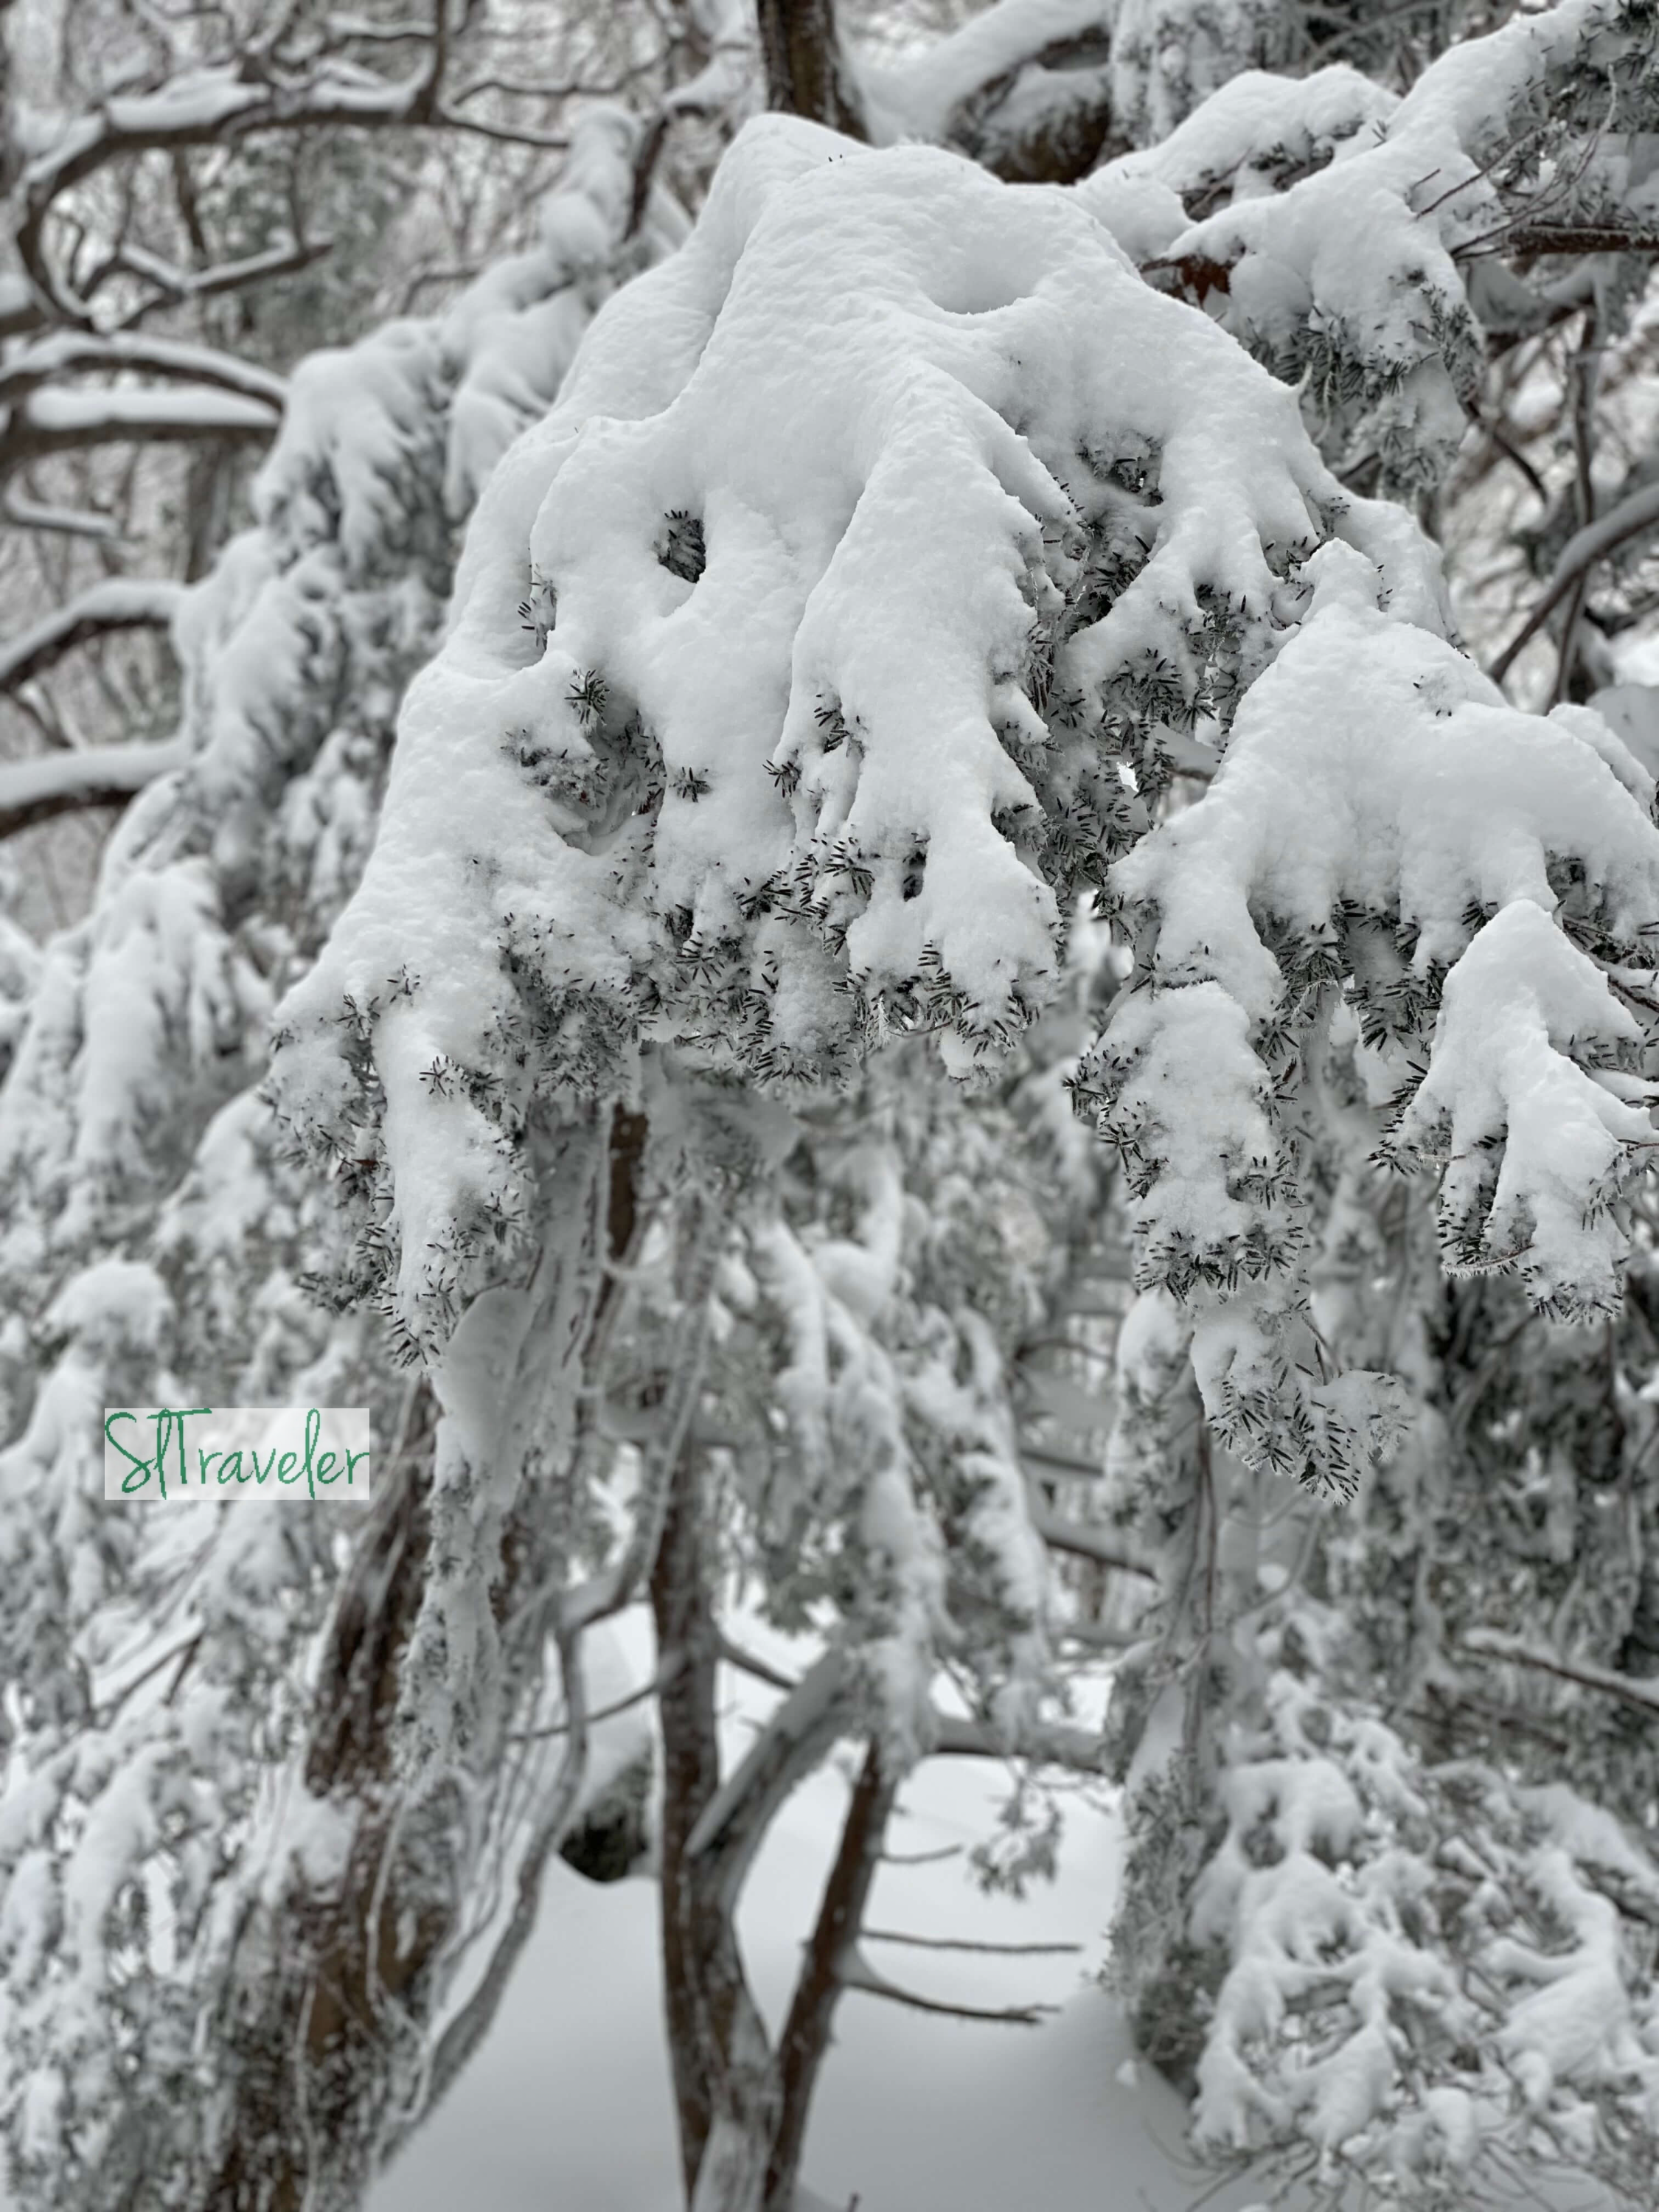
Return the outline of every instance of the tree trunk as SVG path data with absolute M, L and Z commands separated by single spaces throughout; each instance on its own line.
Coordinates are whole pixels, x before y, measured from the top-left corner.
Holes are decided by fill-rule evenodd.
M 256 1910 L 248 1933 L 269 1954 L 247 1962 L 223 2037 L 238 2055 L 234 2115 L 225 2155 L 201 2203 L 214 2212 L 327 2212 L 356 2203 L 371 2179 L 386 2072 L 380 2045 L 390 2010 L 407 2013 L 418 2000 L 418 1984 L 449 1933 L 450 1914 L 417 1838 L 401 1836 L 389 1770 L 388 1725 L 398 1693 L 398 1663 L 419 1601 L 428 1535 L 423 1481 L 407 1468 L 362 1545 L 334 1620 L 322 1674 L 329 1699 L 306 1762 L 307 1790 L 319 1799 L 349 1787 L 359 1817 L 343 1878 L 319 1886 L 296 1871 L 270 1925 Z
M 401 1699 L 403 1657 L 423 1597 L 431 1534 L 428 1500 L 437 1407 L 422 1383 L 415 1432 L 404 1438 L 392 1480 L 353 1561 L 328 1633 L 304 1778 L 309 1796 L 350 1808 L 356 1827 L 343 1874 L 313 1881 L 296 1866 L 278 1905 L 249 1911 L 246 1948 L 218 2035 L 235 2069 L 224 2148 L 192 2212 L 355 2212 L 387 2150 L 414 2123 L 397 2105 L 418 2082 L 456 1919 L 455 1901 L 468 1893 L 467 1815 L 453 1789 L 413 1804 L 393 1765 L 392 1724 Z M 617 1108 L 599 1155 L 596 1215 L 613 1269 L 625 1261 L 639 1226 L 645 1118 Z M 548 1565 L 532 1500 L 507 1516 L 492 1601 L 499 1622 Z M 597 1337 L 616 1283 L 613 1272 L 596 1297 L 588 1343 Z
M 833 0 L 759 0 L 758 18 L 769 108 L 799 115 L 860 140 L 868 137 L 854 87 L 841 58 Z
M 714 1855 L 692 1856 L 687 1844 L 720 1783 L 715 1698 L 719 1638 L 708 1589 L 710 1567 L 700 1540 L 696 1455 L 689 1447 L 674 1471 L 661 1541 L 650 1580 L 662 1688 L 658 1699 L 664 1751 L 661 1896 L 664 1990 L 685 2195 L 693 2212 L 762 2212 L 768 2167 L 783 2103 L 777 2067 L 744 1972 L 728 1896 Z
M 830 2045 L 832 2019 L 841 1990 L 840 1961 L 860 1931 L 896 1791 L 883 1775 L 877 1747 L 869 1747 L 851 1802 L 780 2045 L 783 2105 L 766 2180 L 766 2212 L 788 2212 L 793 2199 L 811 2101 L 818 2073 Z

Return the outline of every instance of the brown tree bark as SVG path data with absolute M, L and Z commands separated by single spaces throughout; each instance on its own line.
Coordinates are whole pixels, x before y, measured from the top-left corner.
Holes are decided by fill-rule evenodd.
M 841 1992 L 840 1964 L 860 1931 L 895 1795 L 894 1786 L 883 1773 L 878 1748 L 871 1744 L 858 1778 L 779 2048 L 783 2102 L 767 2174 L 766 2212 L 787 2212 L 794 2195 L 813 2092 L 830 2042 L 834 2011 Z
M 758 2212 L 766 2166 L 781 2112 L 781 2086 L 742 1966 L 720 1855 L 690 1850 L 693 1833 L 721 1783 L 715 1698 L 719 1639 L 708 1587 L 711 1569 L 701 1536 L 696 1452 L 689 1446 L 676 1468 L 650 1589 L 660 1674 L 666 1678 L 658 1702 L 664 1753 L 661 1870 L 664 1994 L 687 2204 L 710 2201 L 705 2160 L 717 2154 L 727 2168 L 742 2165 L 722 2185 L 722 2212 Z
M 797 114 L 862 141 L 868 137 L 854 87 L 841 58 L 833 0 L 758 0 L 758 19 L 769 108 Z

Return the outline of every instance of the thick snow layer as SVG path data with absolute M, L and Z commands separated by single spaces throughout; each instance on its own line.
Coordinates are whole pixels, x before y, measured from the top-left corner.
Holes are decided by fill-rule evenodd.
M 1112 881 L 1144 937 L 1143 975 L 1098 1048 L 1104 1130 L 1122 1147 L 1139 1198 L 1139 1279 L 1195 1301 L 1194 1361 L 1210 1412 L 1249 1459 L 1265 1450 L 1259 1425 L 1304 1359 L 1290 1289 L 1303 1266 L 1304 1208 L 1293 1142 L 1277 1113 L 1289 1042 L 1330 981 L 1343 981 L 1377 1070 L 1402 1097 L 1388 1155 L 1398 1165 L 1451 1163 L 1440 1196 L 1444 1256 L 1455 1268 L 1519 1267 L 1537 1304 L 1573 1316 L 1615 1307 L 1626 1237 L 1613 1200 L 1653 1142 L 1644 1086 L 1630 1073 L 1642 1036 L 1583 944 L 1585 938 L 1647 965 L 1659 902 L 1659 851 L 1648 774 L 1597 714 L 1570 707 L 1548 718 L 1522 714 L 1455 647 L 1378 610 L 1372 568 L 1350 548 L 1330 544 L 1305 565 L 1314 599 L 1299 629 L 1245 697 L 1211 789 L 1115 865 Z M 1266 1452 L 1287 1470 L 1318 1469 L 1320 1435 L 1389 1419 L 1384 1398 L 1346 1402 L 1326 1380 L 1301 1394 L 1310 1431 Z M 1325 1043 L 1316 1034 L 1303 1047 L 1318 1080 Z
M 1235 202 L 1271 196 L 1274 177 L 1287 162 L 1315 164 L 1331 159 L 1340 147 L 1365 143 L 1397 106 L 1397 97 L 1355 69 L 1333 65 L 1297 80 L 1256 70 L 1243 70 L 1215 90 L 1187 119 L 1153 145 L 1103 164 L 1074 188 L 1078 197 L 1109 228 L 1139 264 L 1163 258 L 1190 228 L 1185 202 L 1206 200 L 1224 189 Z
M 1468 943 L 1468 910 L 1528 900 L 1548 914 L 1557 904 L 1547 864 L 1553 854 L 1577 856 L 1603 898 L 1611 934 L 1635 945 L 1659 910 L 1659 842 L 1644 810 L 1569 723 L 1520 713 L 1460 653 L 1363 605 L 1347 601 L 1316 608 L 1240 709 L 1227 756 L 1205 801 L 1171 821 L 1116 866 L 1114 878 L 1126 898 L 1156 905 L 1160 915 L 1157 977 L 1171 984 L 1213 975 L 1258 1023 L 1279 1003 L 1283 979 L 1251 916 L 1304 933 L 1323 929 L 1343 901 L 1393 915 L 1416 933 L 1415 968 L 1455 960 Z M 1343 674 L 1364 668 L 1364 688 L 1344 687 Z
M 138 390 L 119 387 L 94 391 L 36 391 L 18 407 L 19 427 L 25 438 L 31 430 L 55 438 L 91 438 L 100 434 L 191 433 L 259 434 L 276 430 L 276 410 L 266 401 L 203 385 Z
M 415 1340 L 434 1351 L 447 1330 L 449 1241 L 520 1201 L 516 1136 L 534 1066 L 579 1097 L 624 1090 L 636 1040 L 674 1041 L 750 1078 L 830 1074 L 896 1028 L 938 1027 L 957 1073 L 1012 1036 L 1054 988 L 1061 830 L 1098 866 L 1158 763 L 1158 720 L 1224 735 L 1201 655 L 1231 635 L 1237 724 L 1210 791 L 1117 864 L 1112 880 L 1146 941 L 1146 985 L 1103 1046 L 1112 1135 L 1142 1163 L 1140 1280 L 1205 1297 L 1194 1353 L 1212 1416 L 1245 1455 L 1339 1483 L 1395 1431 L 1400 1393 L 1386 1377 L 1337 1377 L 1310 1340 L 1301 1273 L 1307 1200 L 1273 1112 L 1269 1073 L 1319 983 L 1342 974 L 1357 917 L 1393 935 L 1352 988 L 1376 1016 L 1395 1089 L 1416 1081 L 1408 1051 L 1479 920 L 1525 900 L 1547 927 L 1569 867 L 1583 925 L 1640 959 L 1659 887 L 1643 770 L 1597 717 L 1519 715 L 1451 643 L 1436 565 L 1400 509 L 1340 497 L 1285 390 L 1262 377 L 1207 318 L 1149 290 L 1073 193 L 1009 187 L 939 149 L 868 150 L 774 116 L 739 136 L 688 246 L 599 316 L 557 405 L 495 477 L 468 538 L 450 642 L 410 694 L 376 853 L 325 956 L 289 1003 L 278 1074 L 289 1113 L 338 1144 L 376 1151 L 399 1240 L 398 1313 Z M 1448 1182 L 1442 1227 L 1455 1265 L 1521 1264 L 1537 1301 L 1567 1314 L 1606 1310 L 1622 1243 L 1613 1197 L 1646 1140 L 1638 1087 L 1572 1059 L 1631 1055 L 1635 1036 L 1607 1012 L 1600 1034 L 1537 1014 L 1517 964 L 1498 957 L 1523 916 L 1471 955 L 1505 1040 L 1503 1109 L 1516 1127 L 1496 1214 L 1484 1175 Z M 1298 192 L 1253 199 L 1246 151 L 1299 113 L 1309 147 L 1359 169 L 1382 119 L 1348 71 L 1308 88 L 1254 77 L 1194 137 L 1194 159 L 1234 161 L 1237 209 L 1286 209 Z M 1498 1108 L 1475 1105 L 1467 991 L 1456 990 L 1431 1047 L 1434 1079 L 1395 1156 L 1433 1158 L 1440 1120 L 1474 1113 L 1495 1178 Z M 1071 727 L 1121 749 L 1109 793 L 1065 750 Z M 1607 999 L 1587 954 L 1560 939 L 1557 964 L 1597 1000 Z M 1540 62 L 1522 27 L 1499 55 L 1519 84 Z M 1522 1112 L 1527 1086 L 1547 1079 L 1554 1105 Z M 1423 114 L 1464 114 L 1449 91 Z
M 1617 1075 L 1591 1073 L 1571 1056 L 1639 1045 L 1642 1034 L 1633 1015 L 1614 999 L 1600 969 L 1555 927 L 1544 908 L 1522 896 L 1506 905 L 1479 931 L 1447 981 L 1429 1069 L 1396 1133 L 1395 1143 L 1407 1146 L 1444 1127 L 1450 1159 L 1441 1188 L 1441 1221 L 1452 1265 L 1499 1266 L 1516 1257 L 1534 1300 L 1550 1306 L 1615 1310 L 1621 1295 L 1626 1238 L 1612 1215 L 1612 1197 L 1629 1173 L 1632 1151 L 1644 1154 L 1656 1142 L 1649 1112 L 1620 1098 Z M 1626 1079 L 1632 1102 L 1648 1096 L 1644 1085 Z M 1493 1177 L 1491 1151 L 1502 1141 L 1501 1165 Z
M 1460 443 L 1480 349 L 1455 248 L 1495 235 L 1511 215 L 1486 173 L 1497 149 L 1540 118 L 1573 69 L 1602 71 L 1610 109 L 1639 122 L 1629 106 L 1644 33 L 1637 18 L 1621 22 L 1618 0 L 1561 0 L 1561 5 L 1522 13 L 1489 35 L 1451 46 L 1397 103 L 1345 68 L 1322 70 L 1297 82 L 1237 75 L 1157 146 L 1109 163 L 1077 189 L 1139 258 L 1177 265 L 1225 325 L 1304 392 L 1308 415 L 1334 452 L 1380 454 L 1389 482 L 1432 483 Z M 1538 202 L 1558 213 L 1577 184 L 1547 160 Z M 1182 197 L 1201 210 L 1201 220 L 1178 221 Z
M 1365 572 L 1405 618 L 1442 623 L 1433 562 L 1403 516 L 1337 494 L 1285 392 L 1204 317 L 1150 290 L 1074 198 L 1011 187 L 939 149 L 866 150 L 789 118 L 750 124 L 724 161 L 692 240 L 599 315 L 556 406 L 493 478 L 467 540 L 448 644 L 410 691 L 374 856 L 325 957 L 286 1006 L 279 1078 L 295 1118 L 339 1130 L 372 1110 L 355 1096 L 341 1007 L 368 1008 L 404 1263 L 400 1291 L 412 1328 L 428 1258 L 452 1222 L 513 1200 L 516 1170 L 481 1082 L 516 1082 L 499 1042 L 517 1023 L 540 1035 L 561 1007 L 556 1079 L 601 1086 L 605 1031 L 689 1040 L 755 1074 L 834 1072 L 866 1024 L 939 1027 L 959 1072 L 1018 1029 L 1054 988 L 1060 908 L 1030 842 L 1074 797 L 1059 769 L 1037 798 L 1055 734 L 1033 699 L 1073 696 L 1085 731 L 1153 674 L 1196 697 L 1202 637 L 1225 633 L 1253 670 L 1306 604 L 1292 572 L 1331 527 L 1366 550 Z M 1092 530 L 1116 563 L 1107 603 L 1073 621 Z M 1047 622 L 1054 660 L 1041 683 L 1031 668 Z M 387 1002 L 386 982 L 406 968 L 419 987 Z M 1133 787 L 1108 766 L 1113 805 L 1128 805 Z

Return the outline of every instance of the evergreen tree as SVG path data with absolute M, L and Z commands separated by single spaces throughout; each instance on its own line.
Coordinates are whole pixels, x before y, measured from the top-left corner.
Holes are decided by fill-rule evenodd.
M 915 59 L 877 64 L 818 6 L 760 11 L 767 115 L 738 134 L 689 238 L 637 222 L 663 133 L 595 116 L 535 252 L 484 278 L 451 310 L 298 369 L 256 512 L 183 617 L 186 761 L 128 810 L 84 925 L 25 960 L 0 1122 L 18 1326 L 0 1340 L 23 1433 L 4 1458 L 13 1763 L 0 1821 L 15 2178 L 44 2203 L 348 2206 L 477 2048 L 527 1934 L 546 1856 L 620 1820 L 586 1686 L 591 1642 L 629 1604 L 653 1617 L 665 1983 L 687 2203 L 696 2212 L 784 2212 L 841 1992 L 927 2003 L 868 1963 L 860 1921 L 896 1789 L 921 1758 L 981 1750 L 1119 1779 L 1131 1841 L 1110 1969 L 1146 2053 L 1190 2091 L 1198 2143 L 1342 2191 L 1449 2205 L 1557 2164 L 1651 2203 L 1659 2028 L 1646 1978 L 1655 1911 L 1650 1110 L 1659 866 L 1653 763 L 1583 703 L 1523 713 L 1460 646 L 1427 521 L 1494 349 L 1578 315 L 1602 341 L 1636 310 L 1653 229 L 1654 21 L 1639 0 L 1569 0 L 1489 33 L 1425 6 L 1411 36 L 1446 47 L 1401 94 L 1394 10 L 1314 40 L 1286 9 L 1170 19 L 1008 0 Z M 371 1510 L 221 1508 L 198 1552 L 97 1495 L 98 1407 L 191 1399 L 207 1382 L 226 1397 L 372 1402 L 383 1444 Z M 788 1790 L 848 1737 L 863 1759 L 781 2036 L 770 2038 L 746 1982 L 734 1914 L 754 1854 Z M 723 1760 L 714 1697 L 740 1584 L 808 1655 L 744 1758 Z M 1550 556 L 1564 690 L 1593 568 L 1659 520 L 1639 474 Z M 1014 1887 L 1052 1861 L 1053 1817 L 1032 1788 L 980 1861 Z M 1066 1711 L 1076 1650 L 1123 1641 L 1103 1743 Z M 703 28 L 727 112 L 750 101 L 726 15 Z M 483 486 L 452 580 L 447 523 Z

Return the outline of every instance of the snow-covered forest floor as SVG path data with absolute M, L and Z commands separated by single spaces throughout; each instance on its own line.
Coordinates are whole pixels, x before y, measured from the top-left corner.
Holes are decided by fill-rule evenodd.
M 1152 2068 L 1135 2059 L 1122 2010 L 1098 1986 L 1121 1865 L 1117 1793 L 1103 1784 L 1070 1796 L 1054 1881 L 1036 1881 L 1021 1899 L 986 1894 L 968 1872 L 969 1852 L 994 1827 L 1010 1773 L 1001 1762 L 967 1758 L 928 1761 L 906 1786 L 889 1847 L 926 1863 L 883 1867 L 868 1914 L 869 1924 L 947 1942 L 1078 1947 L 1066 1954 L 1012 1955 L 913 1950 L 902 1954 L 911 1980 L 941 1999 L 988 2007 L 1037 2003 L 1057 2008 L 1036 2027 L 1000 2027 L 925 2015 L 851 1995 L 842 2006 L 808 2142 L 812 2187 L 801 2191 L 799 2212 L 1266 2212 L 1259 2179 L 1218 2179 L 1182 2151 L 1182 2101 Z M 672 2091 L 661 2017 L 659 1889 L 649 1871 L 598 1887 L 556 1859 L 546 1874 L 538 1924 L 488 2042 L 444 2106 L 369 2197 L 370 2212 L 679 2212 Z M 738 1919 L 750 1977 L 769 2023 L 780 2020 L 847 1803 L 849 1760 L 822 1767 L 791 1797 L 763 1847 Z M 650 1664 L 648 1623 L 639 1611 L 623 1617 L 595 1689 L 608 1701 L 645 1677 Z M 722 1674 L 724 1727 L 734 1758 L 776 1698 L 729 1667 Z M 1552 2212 L 1603 2212 L 1612 2200 L 1584 2184 L 1516 2199 Z M 797 1672 L 800 1650 L 751 1618 L 743 1626 L 746 1650 Z M 632 1748 L 634 1725 L 618 1718 L 611 1755 Z
M 811 2205 L 879 2212 L 1179 2212 L 1213 2181 L 1180 2162 L 1181 2102 L 1146 2067 L 1134 2065 L 1122 2016 L 1097 1985 L 1120 1863 L 1114 1792 L 1103 1788 L 1070 1799 L 1056 1879 L 1032 1885 L 1023 1901 L 984 1894 L 968 1873 L 968 1851 L 993 1828 L 1009 1771 L 994 1760 L 929 1761 L 906 1786 L 890 1841 L 896 1855 L 957 1851 L 954 1858 L 882 1869 L 868 1916 L 871 1926 L 960 1942 L 1079 1946 L 1059 1956 L 908 1951 L 907 1979 L 941 1998 L 986 2005 L 1043 2003 L 1060 2009 L 1034 2028 L 935 2019 L 849 1995 L 841 2014 L 811 2138 Z M 550 2203 L 590 2212 L 674 2212 L 678 2190 L 668 2064 L 660 2022 L 658 1887 L 648 1874 L 596 1887 L 556 1861 L 549 1869 L 537 1931 L 488 2044 L 447 2104 L 370 2197 L 369 2212 L 544 2212 Z M 756 1992 L 770 2019 L 780 2015 L 845 1807 L 848 1777 L 834 1763 L 805 1782 L 776 1822 L 752 1877 L 739 1923 Z M 722 1673 L 726 1729 L 734 1754 L 775 1698 L 730 1668 Z M 638 1613 L 623 1617 L 611 1658 L 620 1682 L 649 1667 L 647 1626 Z M 799 1667 L 799 1653 L 750 1620 L 744 1644 L 776 1664 Z M 1243 2181 L 1209 2199 L 1217 2212 L 1241 2212 L 1260 2195 Z

